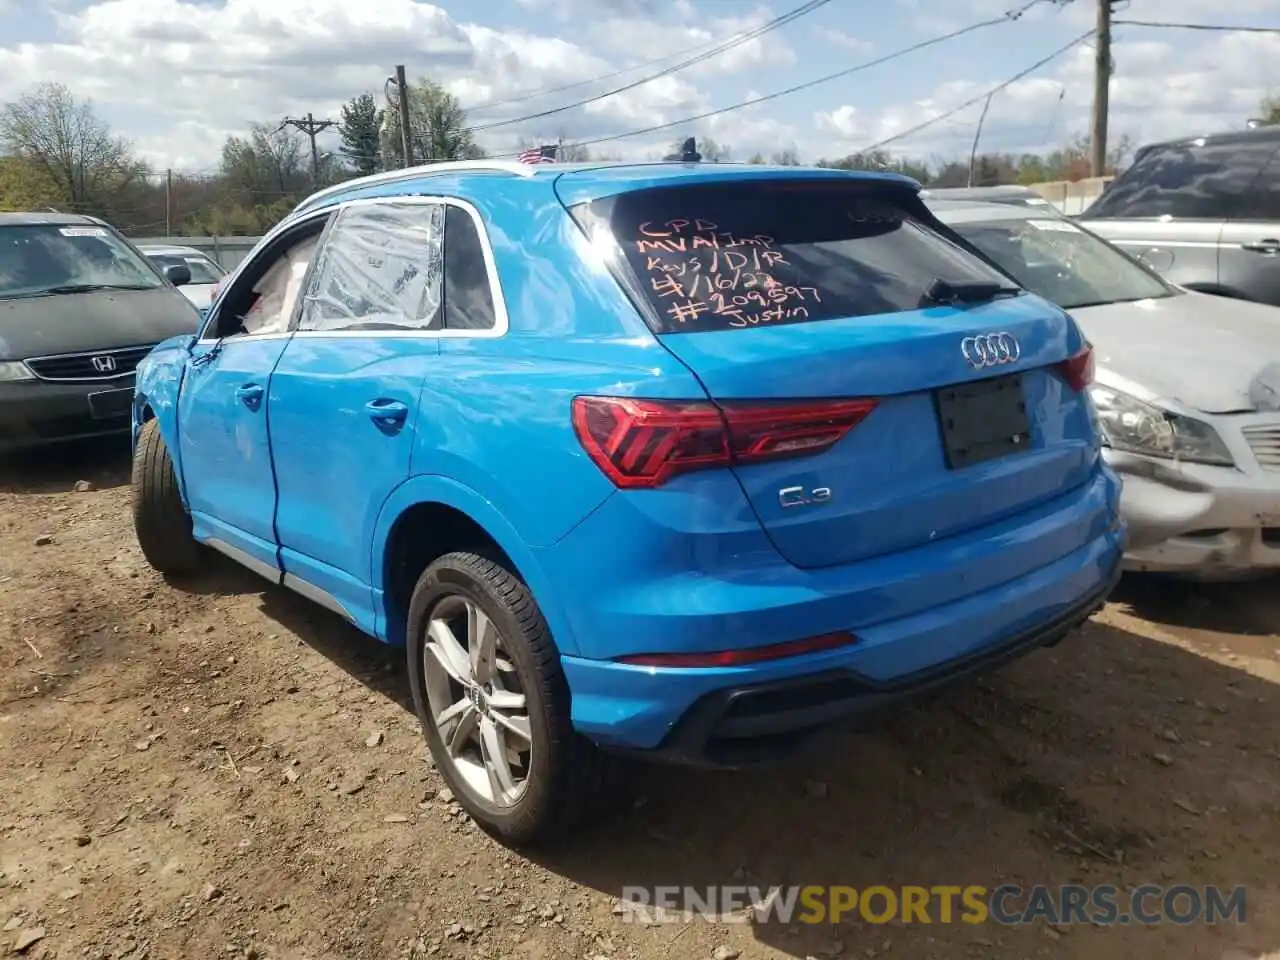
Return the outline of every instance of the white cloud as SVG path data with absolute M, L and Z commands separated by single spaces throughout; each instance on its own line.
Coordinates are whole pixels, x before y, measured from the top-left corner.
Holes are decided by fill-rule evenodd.
M 600 47 L 626 54 L 636 50 L 671 51 L 673 64 L 694 57 L 698 48 L 712 49 L 761 27 L 774 17 L 768 9 L 762 8 L 747 16 L 690 18 L 678 5 L 672 8 L 684 22 L 676 22 L 672 18 L 647 16 L 614 17 L 604 20 L 589 32 L 591 37 Z M 796 61 L 795 51 L 778 33 L 772 31 L 739 42 L 725 51 L 680 71 L 694 78 L 733 73 L 769 67 L 789 66 Z M 682 51 L 692 51 L 683 56 L 675 56 Z
M 362 90 L 380 95 L 391 64 L 406 63 L 410 77 L 429 74 L 469 104 L 490 103 L 595 77 L 618 68 L 617 58 L 606 59 L 566 39 L 455 21 L 442 8 L 414 0 L 383 0 L 364 4 L 335 0 L 231 0 L 217 7 L 185 0 L 103 0 L 59 17 L 60 42 L 0 46 L 0 101 L 10 99 L 35 82 L 73 78 L 76 95 L 91 98 L 109 116 L 132 115 L 139 148 L 159 165 L 204 168 L 216 164 L 219 146 L 228 132 L 243 132 L 248 124 L 312 111 L 318 116 L 336 116 L 340 104 Z M 543 137 L 562 132 L 570 138 L 613 133 L 707 108 L 706 96 L 684 72 L 574 111 L 496 130 L 484 140 L 495 149 L 509 149 L 520 135 Z M 546 99 L 476 113 L 477 125 L 534 112 Z M 766 55 L 744 45 L 739 64 Z M 575 93 L 583 98 L 599 87 L 584 87 Z M 626 0 L 625 11 L 648 0 Z M 625 0 L 607 0 L 615 9 Z
M 405 63 L 411 76 L 430 75 L 461 99 L 477 126 L 523 117 L 602 93 L 652 71 L 623 68 L 657 56 L 712 44 L 766 22 L 787 7 L 680 0 L 518 0 L 544 15 L 539 26 L 516 29 L 467 21 L 425 1 L 386 0 L 353 4 L 344 0 L 98 0 L 58 13 L 60 0 L 44 12 L 57 19 L 57 43 L 0 43 L 0 102 L 41 80 L 69 80 L 78 95 L 91 97 L 155 165 L 205 170 L 216 165 L 222 140 L 251 123 L 300 114 L 335 117 L 342 102 L 366 89 L 379 96 L 392 64 Z M 1117 27 L 1111 130 L 1143 140 L 1243 124 L 1266 93 L 1280 90 L 1280 36 L 1258 34 L 1206 34 Z M 591 140 L 689 117 L 815 76 L 818 55 L 845 66 L 871 47 L 862 36 L 829 26 L 772 32 L 698 65 L 581 107 L 481 132 L 482 143 L 495 152 L 509 152 L 518 138 Z M 694 134 L 728 144 L 738 159 L 795 146 L 804 158 L 832 157 L 870 146 L 981 95 L 1005 76 L 982 74 L 982 58 L 968 58 L 956 77 L 918 94 L 893 93 L 893 69 L 871 98 L 839 103 L 840 84 L 661 131 L 602 144 L 598 149 L 631 158 L 663 155 L 673 141 Z M 1092 51 L 1082 47 L 994 98 L 982 140 L 988 150 L 1044 149 L 1086 129 L 1092 92 Z M 982 107 L 979 103 L 890 147 L 912 157 L 965 154 Z M 942 14 L 960 25 L 1002 13 L 1021 0 L 893 0 L 899 27 Z M 1229 20 L 1276 9 L 1277 0 L 1161 0 L 1149 18 L 1192 21 Z M 1044 2 L 1026 15 L 1066 37 L 1091 25 L 1092 2 L 1077 0 L 1059 10 Z M 845 19 L 843 25 L 887 45 L 884 33 Z M 486 3 L 452 8 L 479 17 Z M 572 24 L 547 21 L 556 12 L 573 14 Z M 563 87 L 561 94 L 533 97 L 538 91 Z M 1029 47 L 1018 56 L 1033 61 L 1039 52 Z M 1116 15 L 1139 17 L 1131 7 Z
M 1280 87 L 1280 35 L 1225 32 L 1190 50 L 1145 35 L 1114 47 L 1115 74 L 1111 86 L 1109 131 L 1112 143 L 1124 134 L 1141 143 L 1192 133 L 1243 127 L 1264 96 Z M 1064 57 L 1057 69 L 1016 82 L 994 97 L 982 132 L 985 149 L 1016 152 L 1048 149 L 1087 129 L 1092 102 L 1093 50 L 1081 47 Z M 999 78 L 954 80 L 937 85 L 926 97 L 885 107 L 870 119 L 851 104 L 818 113 L 814 125 L 819 134 L 835 136 L 834 148 L 843 153 L 861 150 L 949 112 L 995 86 Z M 980 101 L 931 127 L 891 144 L 888 149 L 905 156 L 957 155 L 975 129 L 983 106 Z M 1185 8 L 1208 6 L 1198 0 L 1168 0 Z
M 819 28 L 815 28 L 813 33 L 816 38 L 833 44 L 844 49 L 859 53 L 868 53 L 873 49 L 873 45 L 869 42 L 861 39 L 837 28 L 826 26 Z

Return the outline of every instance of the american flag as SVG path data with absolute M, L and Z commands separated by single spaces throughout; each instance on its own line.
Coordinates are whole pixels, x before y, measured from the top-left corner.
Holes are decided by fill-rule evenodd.
M 528 149 L 518 156 L 519 162 L 528 164 L 549 163 L 556 162 L 558 149 L 557 145 L 551 144 Z

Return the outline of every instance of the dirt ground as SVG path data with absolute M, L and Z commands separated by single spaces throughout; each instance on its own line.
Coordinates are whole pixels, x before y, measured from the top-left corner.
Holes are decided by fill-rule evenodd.
M 720 775 L 655 767 L 616 797 L 617 813 L 569 848 L 535 861 L 504 849 L 465 820 L 427 760 L 398 657 L 308 602 L 221 562 L 193 586 L 171 587 L 144 565 L 128 522 L 127 458 L 111 443 L 0 467 L 0 955 L 22 944 L 26 957 L 65 958 L 610 958 L 1089 958 L 1257 958 L 1280 948 L 1280 696 L 1280 591 L 1274 583 L 1206 588 L 1125 582 L 1109 608 L 1069 641 L 843 743 L 840 752 L 778 770 Z M 1210 926 L 880 925 L 847 921 L 833 927 L 693 923 L 643 926 L 615 914 L 624 886 L 739 884 L 1115 884 L 1125 888 L 1144 883 L 1247 886 L 1247 921 Z

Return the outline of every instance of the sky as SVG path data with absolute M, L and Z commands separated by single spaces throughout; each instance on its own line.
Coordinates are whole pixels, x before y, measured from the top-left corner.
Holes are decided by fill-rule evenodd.
M 830 0 L 810 13 L 694 65 L 642 84 L 639 80 L 801 6 L 802 0 L 246 0 L 0 0 L 0 103 L 44 80 L 59 80 L 95 107 L 157 169 L 212 173 L 223 141 L 255 121 L 276 124 L 287 115 L 337 119 L 341 103 L 365 91 L 383 99 L 386 79 L 402 63 L 411 78 L 426 74 L 457 95 L 468 113 L 480 143 L 494 154 L 513 152 L 520 137 L 537 142 L 601 140 L 593 149 L 626 159 L 656 159 L 684 136 L 712 137 L 738 160 L 791 148 L 806 162 L 842 156 L 891 140 L 888 150 L 913 159 L 967 158 L 986 94 L 1093 27 L 1093 0 L 1040 0 L 1019 16 L 792 94 L 694 122 L 687 119 L 835 73 L 1023 6 L 1029 0 Z M 1280 33 L 1208 32 L 1116 25 L 1110 125 L 1112 142 L 1123 134 L 1138 142 L 1243 127 L 1265 95 L 1280 94 Z M 994 95 L 983 127 L 982 150 L 1043 153 L 1088 130 L 1095 51 L 1087 40 Z M 1280 0 L 1122 0 L 1115 18 L 1280 28 Z M 668 122 L 666 131 L 621 136 Z

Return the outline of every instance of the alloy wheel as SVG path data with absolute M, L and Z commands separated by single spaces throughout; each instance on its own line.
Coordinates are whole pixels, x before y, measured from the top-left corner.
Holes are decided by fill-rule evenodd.
M 462 782 L 484 802 L 501 808 L 517 804 L 527 788 L 533 745 L 526 698 L 498 627 L 473 600 L 454 594 L 440 600 L 432 612 L 423 649 L 423 674 L 429 712 L 444 748 L 446 759 Z

